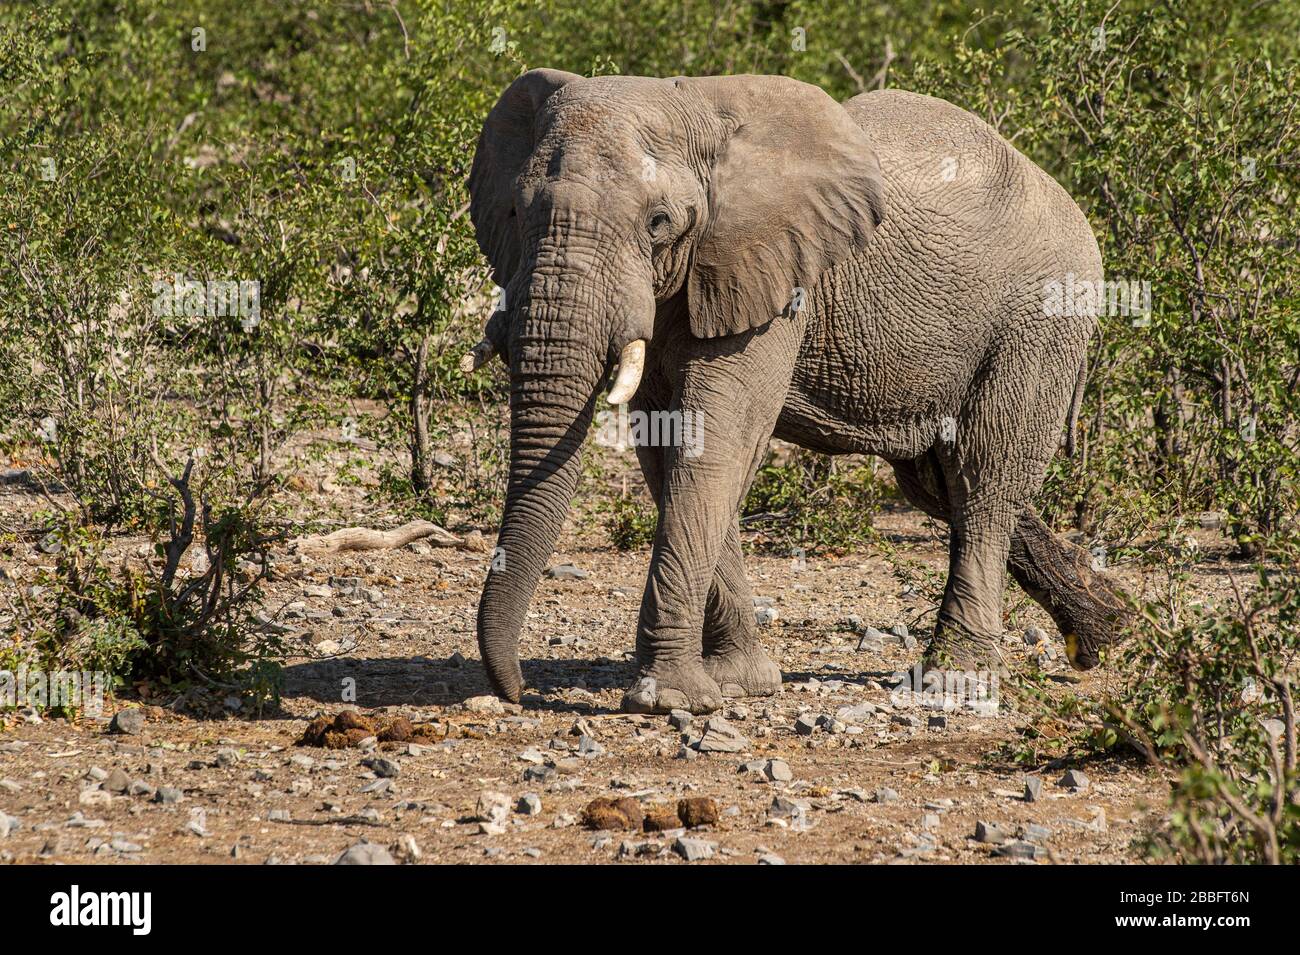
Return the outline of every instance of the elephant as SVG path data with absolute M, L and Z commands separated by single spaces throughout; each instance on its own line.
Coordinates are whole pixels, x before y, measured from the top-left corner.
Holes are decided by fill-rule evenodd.
M 638 461 L 659 510 L 636 634 L 637 676 L 621 702 L 626 711 L 708 713 L 732 697 L 772 695 L 782 675 L 761 647 L 741 548 L 740 508 L 772 436 L 824 454 L 874 454 L 891 464 L 904 497 L 951 528 L 947 581 L 924 667 L 1001 667 L 1002 603 L 1006 570 L 1054 618 L 1075 668 L 1094 667 L 1121 627 L 1126 602 L 1082 549 L 1055 537 L 1033 507 L 1050 460 L 1063 442 L 1071 452 L 1097 309 L 1045 307 L 1045 287 L 1101 281 L 1103 264 L 1088 221 L 1062 187 L 978 117 L 940 99 L 898 90 L 873 91 L 839 103 L 818 87 L 781 76 L 587 77 L 536 68 L 514 79 L 484 121 L 468 180 L 471 220 L 502 297 L 479 344 L 462 360 L 466 373 L 499 355 L 509 369 L 510 461 L 497 553 L 478 606 L 477 635 L 487 673 L 498 696 L 518 703 L 524 686 L 517 646 L 525 614 L 576 491 L 581 447 L 606 384 L 609 402 L 644 412 L 691 413 L 703 429 L 699 449 L 638 445 Z

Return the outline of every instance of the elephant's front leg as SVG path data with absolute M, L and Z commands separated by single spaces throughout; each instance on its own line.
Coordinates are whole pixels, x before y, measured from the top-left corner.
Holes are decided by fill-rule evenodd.
M 707 675 L 716 681 L 724 697 L 769 696 L 779 691 L 782 680 L 780 669 L 767 657 L 758 640 L 752 593 L 745 573 L 739 527 L 739 510 L 766 448 L 766 441 L 758 446 L 739 496 L 714 573 L 706 603 L 702 637 L 703 667 Z M 657 504 L 662 500 L 665 469 L 665 449 L 642 445 L 637 447 L 638 458 L 651 495 Z M 642 388 L 634 404 L 635 410 L 647 415 L 664 411 L 670 400 L 660 382 Z
M 733 517 L 717 566 L 707 602 L 703 638 L 703 662 L 706 673 L 717 682 L 725 697 L 770 696 L 779 691 L 782 679 L 780 670 L 765 653 L 758 638 L 752 593 L 745 575 L 738 520 Z
M 753 461 L 769 438 L 784 398 L 797 352 L 797 322 L 782 328 L 768 328 L 731 339 L 696 342 L 682 372 L 670 409 L 679 414 L 683 433 L 697 438 L 665 449 L 659 520 L 637 631 L 638 679 L 624 696 L 623 709 L 634 712 L 666 712 L 677 707 L 701 714 L 719 708 L 725 694 L 704 665 L 701 642 L 711 592 L 730 529 L 735 525 L 738 502 L 750 476 Z

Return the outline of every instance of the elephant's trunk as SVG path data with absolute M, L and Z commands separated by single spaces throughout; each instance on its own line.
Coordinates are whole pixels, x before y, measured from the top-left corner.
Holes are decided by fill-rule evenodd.
M 567 293 L 540 299 L 530 295 L 532 303 L 521 308 L 521 322 L 511 346 L 511 451 L 508 487 L 500 532 L 478 612 L 478 639 L 483 661 L 495 692 L 507 700 L 518 702 L 524 684 L 518 658 L 518 640 L 530 601 L 559 535 L 580 474 L 580 447 L 589 429 L 598 390 L 605 376 L 609 344 L 593 335 L 589 294 Z

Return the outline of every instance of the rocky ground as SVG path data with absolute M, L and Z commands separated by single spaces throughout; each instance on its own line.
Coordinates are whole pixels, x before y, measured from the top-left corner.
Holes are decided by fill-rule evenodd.
M 867 551 L 836 559 L 753 556 L 749 563 L 765 645 L 786 676 L 782 695 L 735 704 L 713 717 L 622 715 L 616 708 L 634 673 L 629 651 L 649 552 L 613 550 L 594 509 L 579 507 L 535 599 L 521 647 L 529 692 L 519 707 L 490 698 L 475 644 L 473 620 L 488 553 L 474 548 L 431 548 L 422 542 L 397 550 L 317 557 L 281 555 L 265 602 L 302 648 L 287 664 L 282 710 L 262 717 L 236 712 L 198 717 L 178 708 L 122 699 L 101 718 L 70 722 L 11 711 L 0 726 L 0 859 L 11 862 L 480 862 L 549 863 L 820 862 L 1140 862 L 1140 838 L 1162 820 L 1168 782 L 1123 758 L 1081 766 L 1017 760 L 1023 729 L 1036 718 L 1004 704 L 991 713 L 932 709 L 894 691 L 897 673 L 915 665 L 932 607 L 883 555 Z M 1049 686 L 1097 695 L 1114 673 L 1073 674 L 1045 615 L 1022 599 L 1010 599 L 1005 652 L 1014 669 L 1045 669 Z M 344 486 L 332 481 L 339 461 L 327 456 L 302 466 L 295 505 L 304 512 L 383 527 L 403 521 L 367 496 L 372 476 Z M 941 572 L 947 562 L 940 536 L 914 511 L 891 506 L 875 522 L 887 539 L 926 568 Z M 360 716 L 345 749 L 296 745 L 314 717 Z M 28 489 L 0 486 L 0 519 L 12 530 L 41 503 Z M 21 543 L 7 560 L 7 586 L 51 559 Z M 609 452 L 597 487 L 621 485 L 635 460 Z M 1208 561 L 1198 578 L 1208 596 L 1227 588 L 1223 567 Z M 588 823 L 631 825 L 648 810 L 653 829 L 593 829 Z

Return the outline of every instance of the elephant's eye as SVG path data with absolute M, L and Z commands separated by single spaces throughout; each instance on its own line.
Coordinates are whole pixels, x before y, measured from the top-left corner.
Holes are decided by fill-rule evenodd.
M 662 232 L 670 225 L 670 216 L 665 212 L 659 211 L 652 216 L 649 222 L 650 231 L 657 234 Z

